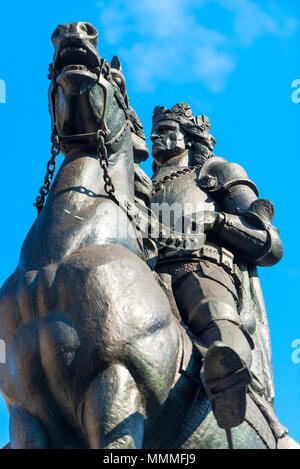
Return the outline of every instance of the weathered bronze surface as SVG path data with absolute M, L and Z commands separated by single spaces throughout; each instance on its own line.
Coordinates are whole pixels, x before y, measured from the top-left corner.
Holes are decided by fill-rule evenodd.
M 152 138 L 156 163 L 154 201 L 200 202 L 205 210 L 195 222 L 205 233 L 172 233 L 173 227 L 164 226 L 154 239 L 143 238 L 143 222 L 151 196 L 151 183 L 137 165 L 148 156 L 142 126 L 129 104 L 124 77 L 117 57 L 109 64 L 98 55 L 97 32 L 91 24 L 81 22 L 57 26 L 52 38 L 56 53 L 50 71 L 49 103 L 52 120 L 52 155 L 36 204 L 38 216 L 23 245 L 18 268 L 2 287 L 0 294 L 0 331 L 7 344 L 7 364 L 0 364 L 0 389 L 6 400 L 10 414 L 11 448 L 226 448 L 231 426 L 234 448 L 281 448 L 298 446 L 277 421 L 272 407 L 273 385 L 268 324 L 255 265 L 273 265 L 281 256 L 281 244 L 276 230 L 272 226 L 272 204 L 257 198 L 256 189 L 242 168 L 212 155 L 213 139 L 209 133 L 209 121 L 202 117 L 194 120 L 188 105 L 178 105 L 169 113 L 160 107 L 155 110 Z M 57 151 L 66 156 L 51 186 Z M 226 363 L 226 358 L 236 362 L 230 370 Z M 222 406 L 218 405 L 215 392 L 219 393 Z M 191 248 L 193 235 L 196 239 L 195 250 Z

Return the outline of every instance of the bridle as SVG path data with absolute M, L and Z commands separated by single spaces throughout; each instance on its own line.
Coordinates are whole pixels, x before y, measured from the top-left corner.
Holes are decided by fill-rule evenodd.
M 47 171 L 44 179 L 44 183 L 41 187 L 38 195 L 34 204 L 37 209 L 39 215 L 44 207 L 45 199 L 49 192 L 51 183 L 53 178 L 56 167 L 56 156 L 60 153 L 61 145 L 70 141 L 95 138 L 97 145 L 97 154 L 100 165 L 103 171 L 103 176 L 105 184 L 105 190 L 108 196 L 114 198 L 115 190 L 108 172 L 108 148 L 119 142 L 125 134 L 129 124 L 129 115 L 128 108 L 122 95 L 112 78 L 110 72 L 110 67 L 105 59 L 101 59 L 98 75 L 96 82 L 103 90 L 104 95 L 103 114 L 100 123 L 100 127 L 97 131 L 68 135 L 59 135 L 57 129 L 54 98 L 56 86 L 56 79 L 52 72 L 50 76 L 54 85 L 52 89 L 50 103 L 54 123 L 51 138 L 52 145 L 51 150 L 51 157 L 47 165 Z M 108 141 L 109 131 L 106 118 L 107 114 L 107 107 L 108 101 L 113 93 L 125 113 L 126 118 L 121 129 L 114 138 Z

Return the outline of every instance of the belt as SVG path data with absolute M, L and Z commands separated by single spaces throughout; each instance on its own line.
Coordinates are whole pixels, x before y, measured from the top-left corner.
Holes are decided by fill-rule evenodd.
M 201 250 L 192 252 L 188 253 L 190 254 L 183 253 L 179 256 L 171 250 L 164 253 L 159 257 L 158 261 L 158 265 L 167 263 L 180 262 L 199 262 L 207 260 L 217 265 L 222 266 L 225 271 L 233 276 L 235 280 L 240 284 L 242 283 L 242 273 L 239 267 L 234 261 L 234 255 L 228 250 L 222 247 L 215 246 L 207 244 L 203 246 Z

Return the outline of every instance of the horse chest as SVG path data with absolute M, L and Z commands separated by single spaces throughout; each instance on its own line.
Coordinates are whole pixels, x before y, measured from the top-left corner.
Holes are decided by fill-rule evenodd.
M 60 262 L 75 251 L 93 245 L 115 244 L 120 245 L 140 256 L 140 251 L 138 246 L 134 229 L 126 216 L 112 201 L 98 197 L 92 203 L 82 204 L 67 203 L 62 200 L 46 206 L 40 218 L 29 233 L 23 245 L 19 265 L 22 270 L 38 270 L 49 264 Z

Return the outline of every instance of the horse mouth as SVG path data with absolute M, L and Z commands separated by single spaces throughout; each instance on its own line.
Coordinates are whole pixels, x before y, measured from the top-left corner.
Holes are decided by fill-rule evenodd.
M 97 74 L 97 70 L 99 70 L 100 62 L 99 56 L 96 51 L 94 51 L 82 44 L 80 46 L 72 45 L 67 45 L 60 48 L 55 55 L 53 66 L 56 77 L 67 74 L 71 73 L 88 75 L 92 75 Z

